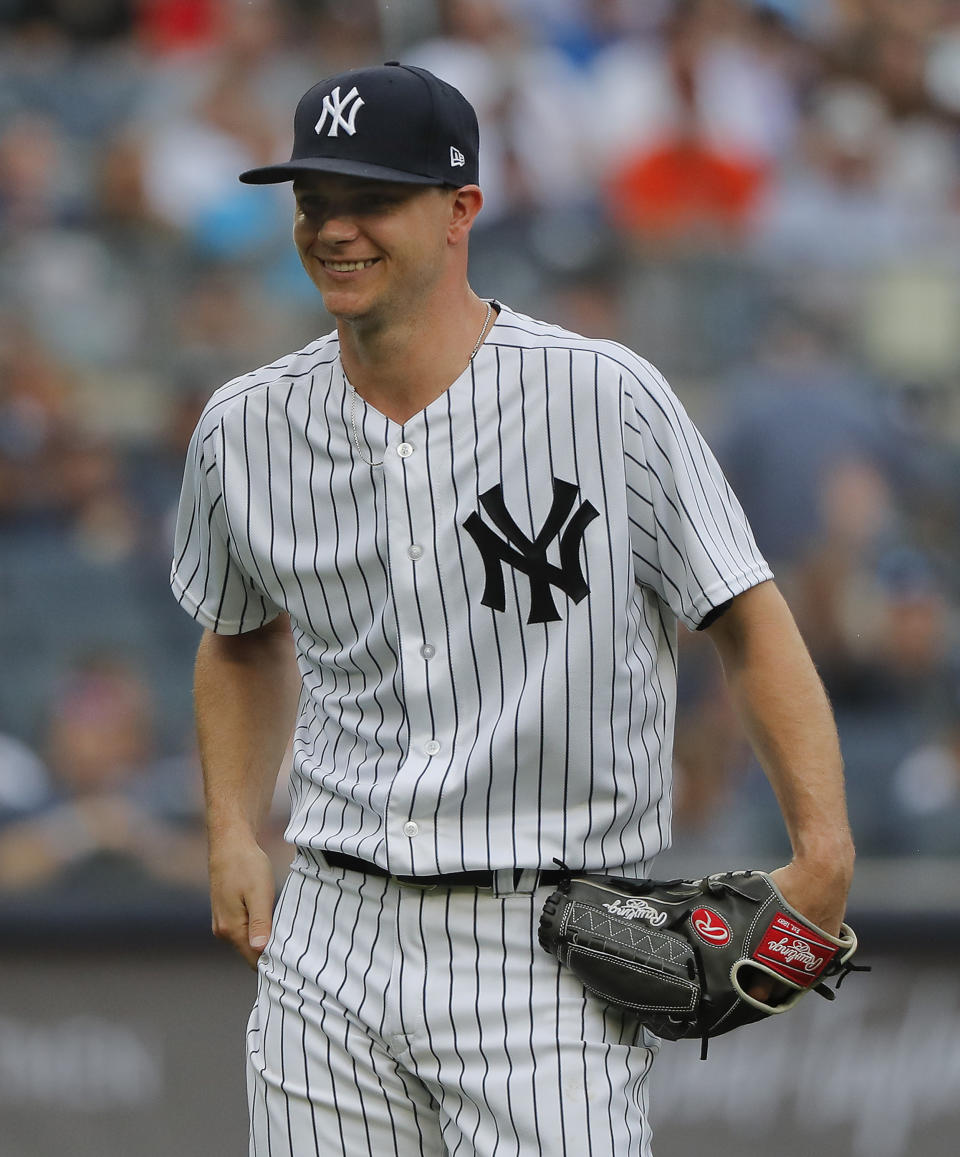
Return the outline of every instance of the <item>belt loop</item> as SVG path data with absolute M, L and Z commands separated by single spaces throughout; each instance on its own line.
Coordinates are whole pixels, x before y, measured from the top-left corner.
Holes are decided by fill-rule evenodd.
M 505 868 L 496 870 L 492 873 L 493 883 L 493 896 L 500 896 L 517 893 L 532 893 L 537 887 L 540 874 L 538 869 Z

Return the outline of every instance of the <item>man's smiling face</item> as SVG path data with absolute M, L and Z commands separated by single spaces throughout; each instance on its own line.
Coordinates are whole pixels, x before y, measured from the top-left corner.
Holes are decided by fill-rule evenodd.
M 304 267 L 323 297 L 326 308 L 335 318 L 381 325 L 397 319 L 399 310 L 408 310 L 434 288 L 444 272 L 447 253 L 447 235 L 454 191 L 449 188 L 369 180 L 327 173 L 311 173 L 299 175 L 293 186 L 296 203 L 293 238 Z

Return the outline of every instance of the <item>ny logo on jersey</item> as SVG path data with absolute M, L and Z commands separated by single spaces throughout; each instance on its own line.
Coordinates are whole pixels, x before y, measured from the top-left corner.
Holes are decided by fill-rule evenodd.
M 598 516 L 598 512 L 589 501 L 584 501 L 570 518 L 579 491 L 577 485 L 554 478 L 552 506 L 543 526 L 533 539 L 526 537 L 506 508 L 500 484 L 480 495 L 481 506 L 507 541 L 500 538 L 483 520 L 479 512 L 472 513 L 463 525 L 480 551 L 485 571 L 485 585 L 481 603 L 502 612 L 506 607 L 505 589 L 502 566 L 506 564 L 527 576 L 530 582 L 531 604 L 527 622 L 533 624 L 560 619 L 550 587 L 556 587 L 577 604 L 590 592 L 578 561 L 586 527 Z M 556 540 L 559 545 L 560 566 L 548 562 L 546 549 Z M 565 530 L 561 531 L 569 516 L 570 520 Z
M 341 126 L 351 137 L 356 132 L 355 123 L 357 112 L 365 103 L 354 86 L 341 101 L 339 85 L 324 97 L 321 115 L 315 126 L 315 132 L 320 135 L 329 117 L 330 125 L 327 136 L 336 137 Z

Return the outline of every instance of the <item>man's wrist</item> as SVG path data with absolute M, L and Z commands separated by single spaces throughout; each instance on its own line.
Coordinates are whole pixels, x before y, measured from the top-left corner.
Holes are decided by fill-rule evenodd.
M 855 859 L 855 850 L 853 842 L 849 835 L 825 838 L 822 834 L 812 840 L 797 841 L 794 845 L 793 863 L 799 868 L 834 881 L 848 881 L 852 878 Z

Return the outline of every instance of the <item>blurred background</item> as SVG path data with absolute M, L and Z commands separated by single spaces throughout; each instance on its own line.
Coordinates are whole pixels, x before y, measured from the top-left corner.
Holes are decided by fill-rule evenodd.
M 658 1155 L 766 1151 L 773 1126 L 781 1152 L 882 1157 L 954 1153 L 960 1090 L 960 631 L 960 2 L 936 0 L 0 0 L 0 977 L 0 1151 L 7 1157 L 241 1153 L 245 1136 L 239 1051 L 253 976 L 210 946 L 199 778 L 193 743 L 189 681 L 198 631 L 167 592 L 173 521 L 186 443 L 207 396 L 223 382 L 304 344 L 333 326 L 292 249 L 290 189 L 241 187 L 239 170 L 289 156 L 291 110 L 303 91 L 326 73 L 396 58 L 426 66 L 459 87 L 479 111 L 486 205 L 472 239 L 471 278 L 476 291 L 591 336 L 616 338 L 652 360 L 671 382 L 720 458 L 807 639 L 836 709 L 847 765 L 850 805 L 861 861 L 850 913 L 881 966 L 845 990 L 838 1021 L 820 1011 L 713 1049 L 709 1068 L 678 1047 L 665 1049 L 653 1107 L 684 1122 L 661 1130 Z M 676 846 L 661 865 L 679 873 L 782 861 L 788 848 L 775 803 L 728 706 L 710 643 L 684 632 L 676 762 Z M 282 876 L 283 785 L 269 838 Z M 733 1081 L 754 1091 L 749 1114 L 731 1111 Z M 675 1090 L 692 1085 L 712 1092 L 686 1113 Z M 931 955 L 918 964 L 907 942 L 917 934 Z M 839 1023 L 845 1044 L 822 1068 Z

